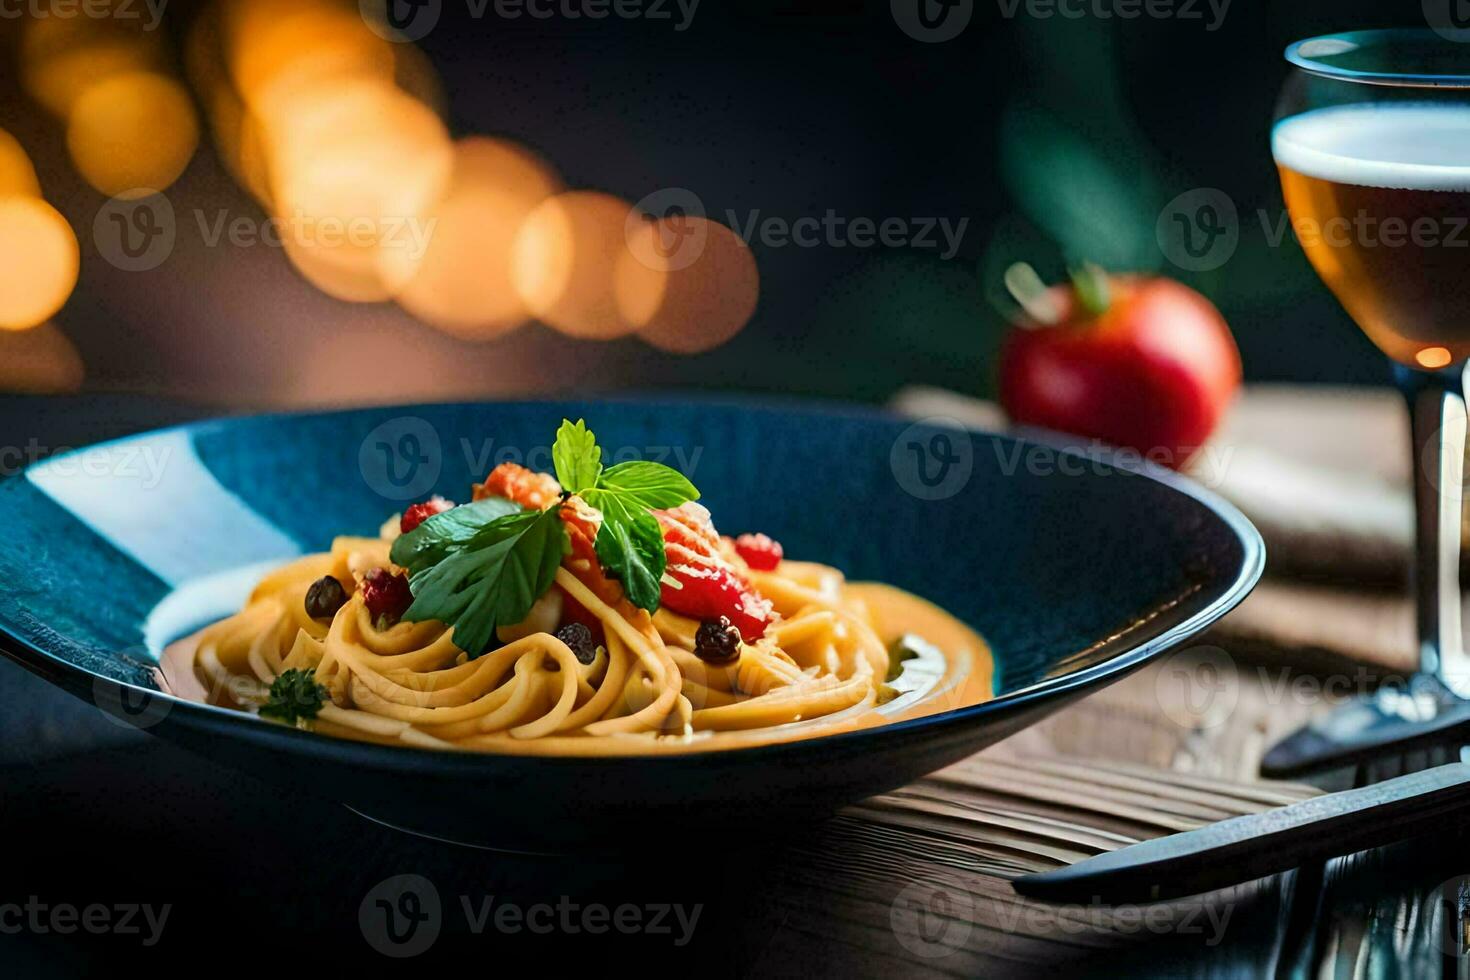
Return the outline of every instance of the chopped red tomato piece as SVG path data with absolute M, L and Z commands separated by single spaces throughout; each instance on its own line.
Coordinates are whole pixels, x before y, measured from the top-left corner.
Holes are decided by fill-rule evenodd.
M 763 636 L 772 618 L 771 603 L 759 595 L 730 569 L 723 566 L 671 565 L 666 574 L 679 584 L 677 588 L 665 582 L 661 590 L 661 604 L 672 610 L 703 621 L 715 621 L 724 615 L 748 643 Z
M 674 509 L 654 512 L 663 529 L 668 563 L 666 577 L 677 585 L 665 581 L 661 590 L 661 604 L 676 612 L 706 621 L 727 617 L 748 643 L 762 636 L 773 617 L 771 603 L 759 594 L 735 569 L 721 551 L 720 540 L 706 508 L 692 501 Z
M 562 487 L 552 475 L 537 472 L 512 462 L 506 462 L 497 466 L 486 478 L 485 483 L 473 485 L 473 499 L 477 501 L 489 496 L 499 496 L 519 504 L 524 507 L 540 510 L 549 506 L 561 495 Z
M 776 569 L 784 556 L 784 551 L 780 543 L 763 534 L 741 534 L 734 542 L 735 550 L 751 569 L 762 571 L 770 571 Z
M 452 502 L 438 496 L 434 496 L 430 500 L 415 504 L 406 509 L 400 520 L 400 533 L 407 534 L 415 529 L 431 516 L 450 510 L 456 505 Z

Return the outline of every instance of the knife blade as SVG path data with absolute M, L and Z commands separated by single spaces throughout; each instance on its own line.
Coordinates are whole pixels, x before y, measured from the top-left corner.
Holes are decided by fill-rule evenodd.
M 1470 817 L 1470 764 L 1452 763 L 1352 790 L 1328 794 L 1269 811 L 1224 820 L 1205 827 L 1130 845 L 1062 868 L 1017 878 L 1012 885 L 1019 894 L 1056 903 L 1142 903 L 1193 895 L 1253 880 L 1305 864 L 1403 840 Z

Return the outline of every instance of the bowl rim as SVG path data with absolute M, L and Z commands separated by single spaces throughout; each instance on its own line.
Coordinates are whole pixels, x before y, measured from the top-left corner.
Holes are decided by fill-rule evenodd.
M 79 453 L 172 433 L 205 431 L 227 425 L 384 412 L 454 409 L 543 408 L 573 404 L 711 406 L 774 414 L 797 412 L 811 416 L 840 417 L 892 424 L 945 419 L 972 436 L 1040 446 L 1160 484 L 1200 504 L 1222 522 L 1241 545 L 1241 565 L 1216 597 L 1184 618 L 1090 666 L 1036 682 L 978 703 L 887 724 L 746 747 L 715 748 L 666 753 L 563 756 L 452 750 L 375 743 L 328 736 L 259 720 L 245 713 L 99 675 L 11 632 L 8 624 L 0 620 L 0 654 L 85 701 L 100 697 L 162 699 L 168 704 L 164 728 L 181 724 L 262 744 L 281 743 L 302 754 L 383 769 L 425 771 L 431 767 L 450 775 L 520 764 L 543 766 L 675 766 L 729 761 L 768 762 L 787 754 L 829 747 L 847 749 L 893 741 L 922 730 L 950 731 L 993 716 L 997 718 L 1122 678 L 1220 619 L 1247 597 L 1263 575 L 1267 548 L 1258 530 L 1237 507 L 1195 480 L 1134 453 L 1098 445 L 1079 447 L 1071 436 L 1035 429 L 1005 433 L 966 425 L 939 415 L 921 419 L 885 408 L 821 398 L 751 396 L 720 393 L 623 392 L 582 397 L 367 404 L 337 408 L 211 416 L 78 446 L 37 461 L 0 480 L 0 492 L 13 482 L 24 482 L 31 471 Z M 133 727 L 152 732 L 154 725 Z

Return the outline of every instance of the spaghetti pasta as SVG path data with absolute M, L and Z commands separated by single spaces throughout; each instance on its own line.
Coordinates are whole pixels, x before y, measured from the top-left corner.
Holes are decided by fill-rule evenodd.
M 722 616 L 712 624 L 662 603 L 653 613 L 635 606 L 598 564 L 597 553 L 573 542 L 556 566 L 549 587 L 521 622 L 500 625 L 488 650 L 468 651 L 456 643 L 457 624 L 374 614 L 370 580 L 399 571 L 392 558 L 399 525 L 390 521 L 379 538 L 338 537 L 328 552 L 304 557 L 264 577 L 241 611 L 176 644 L 165 657 L 165 673 L 214 704 L 255 712 L 281 689 L 280 680 L 296 671 L 317 700 L 292 721 L 326 735 L 418 747 L 526 754 L 617 754 L 731 747 L 840 731 L 892 720 L 885 706 L 926 693 L 930 711 L 989 696 L 988 658 L 979 637 L 932 606 L 890 587 L 849 584 L 835 568 L 783 559 L 762 570 L 748 566 L 731 540 L 715 537 L 705 509 L 689 502 L 674 510 L 679 527 L 708 527 L 714 545 L 699 559 L 740 581 L 745 611 L 763 616 L 763 634 L 746 639 Z M 900 628 L 919 626 L 943 651 L 943 664 L 929 666 L 929 690 L 918 693 L 891 675 L 890 646 Z M 311 591 L 327 577 L 342 585 L 340 607 L 323 616 Z M 566 496 L 540 497 L 541 510 L 566 506 Z M 596 523 L 596 512 L 583 504 L 570 517 Z M 677 594 L 678 582 L 664 573 L 664 594 Z

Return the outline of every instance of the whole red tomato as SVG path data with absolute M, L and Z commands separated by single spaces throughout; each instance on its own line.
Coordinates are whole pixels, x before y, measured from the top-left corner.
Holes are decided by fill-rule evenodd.
M 1218 425 L 1241 381 L 1241 359 L 1227 324 L 1216 308 L 1198 292 L 1170 279 L 1110 275 L 1085 295 L 1094 309 L 1087 308 L 1074 285 L 1051 286 L 1026 305 L 1028 311 L 1045 310 L 1049 324 L 1027 313 L 1007 337 L 1001 356 L 1001 401 L 1013 422 L 1070 433 L 1137 450 L 1157 462 L 1176 468 L 1183 466 Z

